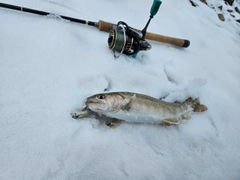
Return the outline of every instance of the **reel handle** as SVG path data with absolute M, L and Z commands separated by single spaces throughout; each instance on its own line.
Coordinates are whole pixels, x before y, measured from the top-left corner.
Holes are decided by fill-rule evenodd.
M 166 36 L 149 32 L 147 32 L 146 35 L 146 39 L 147 39 L 164 43 L 172 44 L 173 45 L 186 48 L 189 47 L 190 43 L 190 41 L 188 40 L 177 38 Z M 110 32 L 115 25 L 116 27 L 116 25 L 105 21 L 99 20 L 98 23 L 98 29 L 101 31 Z
M 151 8 L 150 13 L 152 17 L 155 16 L 158 11 L 160 6 L 162 3 L 160 0 L 154 0 L 154 1 Z

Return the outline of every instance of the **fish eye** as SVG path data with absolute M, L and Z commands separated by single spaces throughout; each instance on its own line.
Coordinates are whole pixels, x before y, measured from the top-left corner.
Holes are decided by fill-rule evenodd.
M 97 98 L 100 99 L 105 99 L 105 95 L 98 95 Z

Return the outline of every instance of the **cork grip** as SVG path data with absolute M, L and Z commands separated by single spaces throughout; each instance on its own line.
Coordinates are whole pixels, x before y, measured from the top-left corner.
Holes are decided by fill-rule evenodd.
M 147 39 L 164 43 L 166 43 L 181 47 L 185 47 L 185 48 L 189 47 L 190 43 L 190 41 L 188 40 L 176 38 L 162 35 L 148 32 L 146 34 L 146 39 Z M 113 27 L 113 24 L 111 23 L 100 20 L 98 22 L 98 29 L 101 31 L 110 32 Z
M 101 31 L 110 32 L 112 30 L 113 26 L 113 24 L 111 23 L 100 20 L 98 22 L 98 29 Z
M 190 43 L 190 41 L 182 39 L 170 37 L 169 36 L 165 36 L 158 34 L 156 34 L 148 32 L 146 34 L 146 39 L 152 40 L 165 43 L 171 44 L 177 46 L 184 47 L 186 47 L 184 48 L 189 47 Z

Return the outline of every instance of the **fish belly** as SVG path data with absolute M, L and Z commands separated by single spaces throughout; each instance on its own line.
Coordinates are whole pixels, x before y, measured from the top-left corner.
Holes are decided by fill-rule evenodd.
M 163 119 L 158 115 L 154 115 L 146 113 L 131 113 L 123 111 L 124 112 L 113 113 L 109 113 L 105 114 L 106 116 L 114 118 L 121 120 L 123 120 L 127 122 L 140 123 L 161 123 L 161 119 Z

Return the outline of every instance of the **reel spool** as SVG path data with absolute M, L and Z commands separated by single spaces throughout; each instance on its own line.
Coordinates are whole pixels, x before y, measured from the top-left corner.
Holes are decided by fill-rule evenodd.
M 125 22 L 120 21 L 119 23 L 118 21 L 117 27 L 111 30 L 108 39 L 108 44 L 109 48 L 115 52 L 119 52 L 121 54 L 131 55 L 136 54 L 140 49 L 144 49 L 140 47 L 141 45 L 140 40 L 141 42 L 139 35 L 137 34 L 142 32 L 133 32 L 131 29 Z M 148 49 L 152 48 L 151 47 L 150 43 Z

